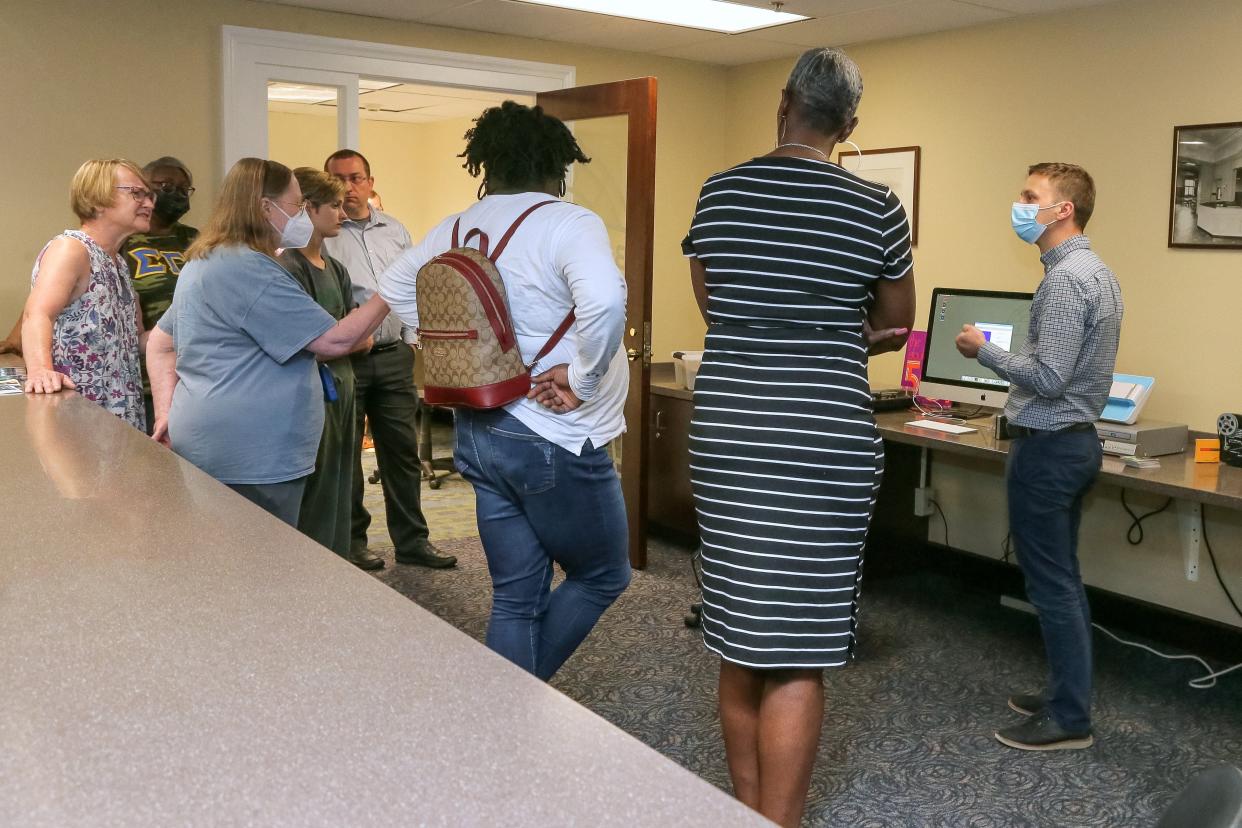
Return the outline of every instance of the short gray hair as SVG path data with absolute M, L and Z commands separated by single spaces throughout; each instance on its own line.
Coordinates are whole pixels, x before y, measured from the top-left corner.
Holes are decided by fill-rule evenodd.
M 830 133 L 841 128 L 854 117 L 863 91 L 862 77 L 857 64 L 839 49 L 821 47 L 808 50 L 800 56 L 788 79 L 786 90 L 796 97 L 800 111 L 810 126 L 824 133 Z
M 163 156 L 147 163 L 143 168 L 144 175 L 149 179 L 155 169 L 164 168 L 178 169 L 183 172 L 191 185 L 193 184 L 193 177 L 189 169 L 183 162 L 176 158 L 171 156 Z

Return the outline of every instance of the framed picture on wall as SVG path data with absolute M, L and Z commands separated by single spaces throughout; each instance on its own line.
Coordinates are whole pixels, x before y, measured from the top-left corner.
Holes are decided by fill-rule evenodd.
M 1179 248 L 1242 249 L 1242 122 L 1178 126 L 1174 128 L 1173 157 L 1168 246 Z
M 863 179 L 887 186 L 896 194 L 906 211 L 911 228 L 911 244 L 918 245 L 918 216 L 920 160 L 920 146 L 863 150 L 859 160 L 859 153 L 853 150 L 839 150 L 836 162 L 850 172 L 854 172 Z

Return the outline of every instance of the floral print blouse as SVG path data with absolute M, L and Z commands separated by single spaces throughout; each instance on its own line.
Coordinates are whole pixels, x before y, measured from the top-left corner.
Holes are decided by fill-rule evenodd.
M 91 269 L 89 285 L 83 294 L 64 308 L 53 324 L 52 359 L 54 369 L 73 379 L 79 393 L 141 430 L 146 428 L 139 357 L 136 300 L 126 264 L 120 256 L 111 257 L 84 231 L 67 229 L 59 236 L 75 239 L 87 248 Z M 37 281 L 46 245 L 36 260 L 31 279 L 32 287 Z

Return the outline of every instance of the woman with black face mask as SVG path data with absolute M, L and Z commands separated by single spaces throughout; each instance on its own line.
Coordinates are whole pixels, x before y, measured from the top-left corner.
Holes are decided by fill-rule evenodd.
M 185 252 L 198 234 L 198 229 L 179 223 L 190 208 L 190 198 L 194 192 L 191 173 L 184 163 L 169 155 L 149 162 L 142 170 L 156 195 L 149 232 L 132 235 L 122 247 L 122 254 L 130 272 L 141 309 L 145 330 L 151 331 L 172 302 L 177 279 L 185 260 Z M 143 392 L 149 431 L 154 421 L 150 381 L 143 361 Z

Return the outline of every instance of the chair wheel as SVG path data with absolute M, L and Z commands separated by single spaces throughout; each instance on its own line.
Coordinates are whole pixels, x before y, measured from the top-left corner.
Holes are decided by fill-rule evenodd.
M 442 481 L 437 478 L 432 478 L 428 483 L 430 489 L 436 490 L 441 489 Z
M 367 479 L 368 483 L 372 484 L 376 484 L 380 482 L 380 475 L 378 471 L 374 471 Z

